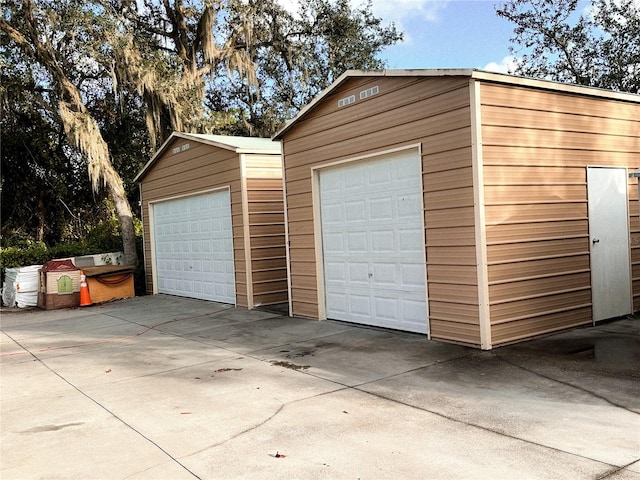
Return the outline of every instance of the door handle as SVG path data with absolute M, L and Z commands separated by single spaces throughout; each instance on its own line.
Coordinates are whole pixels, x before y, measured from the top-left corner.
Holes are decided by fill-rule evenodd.
M 592 241 L 592 244 L 595 245 L 595 244 L 600 242 L 600 240 L 596 238 L 595 237 Z

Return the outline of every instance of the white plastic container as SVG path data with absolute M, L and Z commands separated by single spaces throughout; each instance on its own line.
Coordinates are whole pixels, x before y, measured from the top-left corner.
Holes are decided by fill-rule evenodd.
M 6 306 L 23 308 L 37 306 L 38 291 L 39 271 L 43 265 L 33 265 L 24 267 L 6 269 L 4 282 L 2 292 L 2 301 Z

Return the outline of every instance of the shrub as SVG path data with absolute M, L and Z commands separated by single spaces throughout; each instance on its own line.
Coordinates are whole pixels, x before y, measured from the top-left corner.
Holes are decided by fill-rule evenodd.
M 49 252 L 45 244 L 41 242 L 33 242 L 24 246 L 14 246 L 0 249 L 0 268 L 3 270 L 8 268 L 42 264 L 49 259 Z
M 122 243 L 119 233 L 117 219 L 110 220 L 101 222 L 89 232 L 83 241 L 71 241 L 60 243 L 49 248 L 42 242 L 35 242 L 28 240 L 22 240 L 11 246 L 0 247 L 0 269 L 2 273 L 0 282 L 3 278 L 5 269 L 33 265 L 40 265 L 49 260 L 111 252 L 122 250 Z M 146 279 L 144 271 L 142 237 L 140 228 L 136 228 L 137 237 L 136 244 L 139 260 L 135 273 L 135 287 L 137 296 L 145 294 L 145 285 Z M 140 227 L 142 223 L 138 221 L 136 226 Z

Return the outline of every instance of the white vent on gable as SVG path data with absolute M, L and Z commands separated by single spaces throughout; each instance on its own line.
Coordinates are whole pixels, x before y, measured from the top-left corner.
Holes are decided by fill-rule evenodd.
M 361 100 L 370 97 L 379 93 L 379 88 L 378 86 L 374 86 L 370 88 L 360 92 L 360 98 Z
M 355 95 L 351 95 L 351 96 L 341 99 L 338 102 L 338 106 L 339 108 L 347 106 L 351 104 L 355 103 L 356 100 Z

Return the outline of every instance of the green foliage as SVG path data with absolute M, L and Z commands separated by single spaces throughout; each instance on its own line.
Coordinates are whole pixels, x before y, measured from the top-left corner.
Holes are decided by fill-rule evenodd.
M 0 17 L 0 129 L 2 149 L 1 188 L 3 265 L 34 264 L 56 256 L 124 249 L 117 235 L 122 235 L 128 247 L 133 236 L 126 227 L 122 233 L 112 212 L 115 204 L 125 225 L 130 226 L 123 204 L 137 205 L 139 192 L 132 179 L 173 130 L 197 132 L 269 136 L 346 69 L 377 69 L 385 66 L 377 57 L 381 50 L 403 38 L 393 25 L 385 26 L 372 12 L 372 1 L 355 8 L 349 0 L 297 0 L 298 14 L 290 14 L 278 0 L 221 0 L 181 0 L 160 2 L 156 0 L 5 0 Z M 99 156 L 105 188 L 93 192 L 87 171 Z M 126 189 L 127 201 L 115 201 L 109 209 L 103 205 L 108 192 L 117 198 L 120 178 Z M 80 118 L 97 127 L 78 146 Z M 21 241 L 45 242 L 38 248 L 30 244 L 13 251 Z M 92 146 L 104 153 L 99 140 L 105 140 L 109 155 L 97 155 Z M 103 173 L 109 164 L 118 171 L 108 180 Z M 140 222 L 136 220 L 135 233 L 140 239 Z
M 49 260 L 118 251 L 122 251 L 122 243 L 117 219 L 112 218 L 106 221 L 101 221 L 86 234 L 85 238 L 79 241 L 68 241 L 59 243 L 51 247 L 47 247 L 43 242 L 36 242 L 28 240 L 20 240 L 0 248 L 0 269 L 42 264 Z M 137 240 L 138 250 L 141 254 L 142 245 L 141 228 L 141 222 L 137 220 Z
M 593 0 L 590 7 L 579 14 L 581 3 L 577 0 L 508 0 L 498 7 L 497 14 L 515 24 L 511 50 L 517 65 L 514 73 L 522 75 L 634 93 L 640 93 L 640 7 L 636 0 Z
M 4 270 L 6 268 L 18 267 L 32 265 L 38 265 L 42 264 L 49 259 L 49 252 L 45 244 L 41 242 L 33 242 L 23 246 L 6 247 L 0 249 L 0 268 Z
M 282 8 L 277 0 L 265 0 L 260 2 L 238 3 L 229 13 L 232 25 L 241 25 L 244 18 L 251 18 L 252 42 L 248 41 L 247 54 L 255 66 L 256 83 L 252 84 L 240 75 L 228 77 L 222 68 L 208 90 L 206 106 L 209 111 L 234 112 L 236 119 L 215 133 L 270 137 L 289 119 L 348 69 L 383 69 L 386 64 L 377 57 L 383 49 L 401 40 L 403 36 L 393 24 L 383 25 L 381 19 L 374 16 L 370 0 L 355 8 L 349 0 L 298 0 L 298 14 L 293 15 Z
M 98 251 L 93 253 L 116 251 L 122 250 L 122 241 L 120 235 L 120 230 L 118 220 L 114 217 L 100 222 L 85 235 L 84 240 L 87 250 Z

